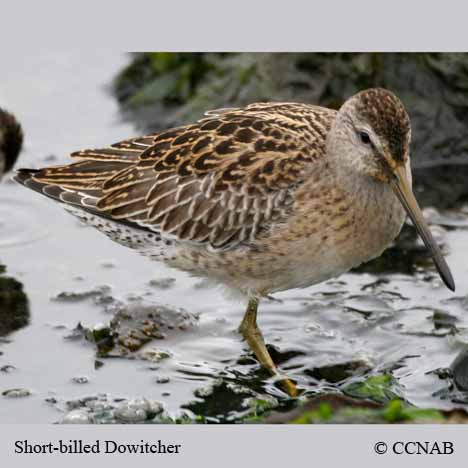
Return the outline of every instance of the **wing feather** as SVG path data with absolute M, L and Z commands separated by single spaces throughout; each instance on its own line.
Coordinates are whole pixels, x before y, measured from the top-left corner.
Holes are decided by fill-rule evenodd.
M 18 179 L 22 183 L 64 203 L 71 203 L 101 216 L 132 224 L 148 230 L 174 235 L 181 240 L 209 244 L 214 248 L 231 248 L 241 243 L 254 240 L 261 230 L 281 219 L 293 204 L 293 191 L 306 180 L 309 165 L 325 155 L 326 138 L 336 113 L 327 109 L 299 104 L 269 103 L 256 103 L 241 109 L 222 109 L 208 112 L 206 117 L 194 124 L 175 128 L 157 134 L 122 141 L 104 149 L 83 150 L 72 154 L 77 163 L 30 172 L 28 181 L 25 170 Z

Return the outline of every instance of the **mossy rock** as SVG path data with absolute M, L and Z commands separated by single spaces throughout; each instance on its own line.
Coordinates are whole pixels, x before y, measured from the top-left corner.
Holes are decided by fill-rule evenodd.
M 371 87 L 382 86 L 394 91 L 404 102 L 410 114 L 413 130 L 413 161 L 420 165 L 428 161 L 439 163 L 455 159 L 462 160 L 468 148 L 465 132 L 468 122 L 468 54 L 412 53 L 142 53 L 131 55 L 131 61 L 114 80 L 114 91 L 123 108 L 144 127 L 153 130 L 190 122 L 201 117 L 206 110 L 221 107 L 238 106 L 257 101 L 298 101 L 338 108 L 346 98 L 360 90 Z
M 0 275 L 0 336 L 5 336 L 11 332 L 23 327 L 29 323 L 29 307 L 27 297 L 23 290 L 23 285 L 15 279 L 7 276 Z M 3 267 L 3 273 L 5 270 Z
M 389 374 L 383 374 L 368 377 L 348 384 L 342 389 L 345 394 L 351 397 L 366 399 L 381 403 L 385 403 L 401 396 L 400 395 L 397 381 Z
M 395 399 L 384 404 L 369 400 L 352 398 L 337 394 L 335 395 L 323 395 L 313 398 L 303 405 L 287 413 L 275 413 L 266 418 L 264 422 L 268 423 L 307 424 L 375 424 L 415 424 L 468 423 L 468 414 L 464 411 L 459 410 L 445 411 L 428 408 L 417 408 L 406 403 L 400 399 Z

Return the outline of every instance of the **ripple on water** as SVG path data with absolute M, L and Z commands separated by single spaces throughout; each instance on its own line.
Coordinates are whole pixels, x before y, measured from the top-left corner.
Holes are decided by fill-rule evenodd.
M 44 213 L 40 210 L 36 209 L 37 207 L 27 199 L 23 199 L 15 195 L 17 194 L 16 190 L 7 189 L 0 187 L 0 234 L 0 248 L 4 248 L 24 245 L 34 242 L 47 236 L 49 232 L 47 225 L 44 221 Z

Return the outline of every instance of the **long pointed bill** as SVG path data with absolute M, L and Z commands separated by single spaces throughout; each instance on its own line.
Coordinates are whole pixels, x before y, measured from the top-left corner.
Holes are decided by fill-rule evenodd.
M 392 188 L 402 204 L 413 223 L 428 250 L 430 251 L 439 274 L 445 284 L 450 290 L 455 291 L 455 284 L 450 270 L 423 217 L 422 213 L 414 196 L 406 175 L 405 169 L 401 166 L 396 169 L 394 173 L 396 176 L 392 183 Z

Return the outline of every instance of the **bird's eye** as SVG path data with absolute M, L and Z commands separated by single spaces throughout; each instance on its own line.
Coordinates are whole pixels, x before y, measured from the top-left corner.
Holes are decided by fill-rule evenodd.
M 367 144 L 369 144 L 371 142 L 370 137 L 368 133 L 364 131 L 361 131 L 359 134 L 360 140 L 361 138 L 362 143 Z

